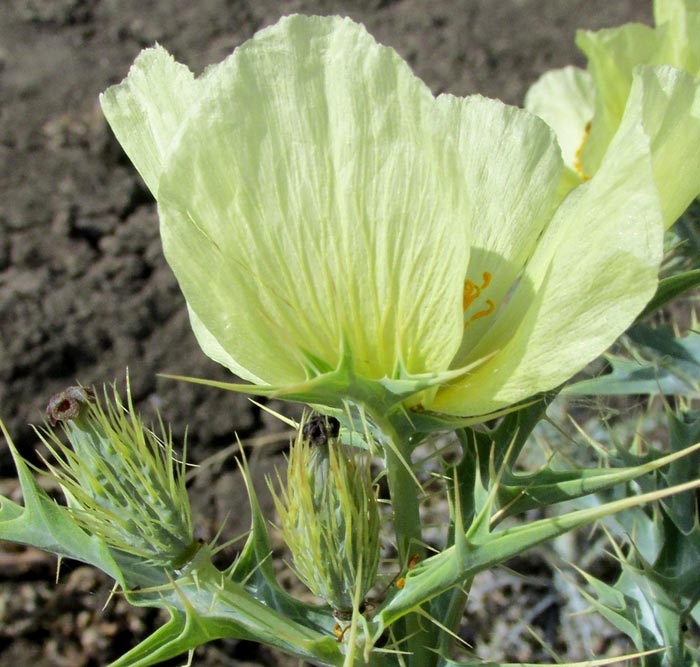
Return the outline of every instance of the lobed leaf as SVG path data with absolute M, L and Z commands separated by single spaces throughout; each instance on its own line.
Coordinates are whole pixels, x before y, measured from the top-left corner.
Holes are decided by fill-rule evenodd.
M 564 515 L 543 519 L 519 526 L 492 532 L 479 541 L 469 541 L 464 548 L 450 547 L 439 554 L 420 563 L 407 574 L 404 586 L 383 605 L 374 617 L 376 636 L 387 626 L 427 601 L 479 572 L 503 562 L 509 558 L 543 542 L 622 510 L 667 497 L 676 493 L 700 487 L 700 479 L 689 483 L 641 495 L 610 502 L 597 507 L 574 511 Z
M 60 557 L 71 558 L 97 567 L 124 585 L 124 574 L 106 545 L 102 540 L 85 532 L 77 523 L 67 508 L 56 503 L 37 483 L 30 471 L 28 466 L 17 450 L 1 420 L 0 427 L 12 454 L 21 486 L 24 499 L 24 507 L 0 495 L 0 539 L 27 545 L 53 553 Z

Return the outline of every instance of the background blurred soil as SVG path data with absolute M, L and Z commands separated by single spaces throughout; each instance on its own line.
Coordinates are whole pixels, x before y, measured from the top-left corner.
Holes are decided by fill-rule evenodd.
M 69 385 L 123 381 L 128 365 L 134 398 L 146 416 L 158 408 L 181 442 L 187 425 L 190 457 L 197 462 L 233 443 L 236 432 L 243 439 L 264 435 L 278 449 L 286 440 L 282 425 L 240 396 L 156 377 L 159 371 L 227 380 L 230 376 L 200 352 L 189 327 L 183 299 L 161 253 L 154 203 L 107 128 L 97 103 L 98 93 L 125 76 L 138 51 L 158 41 L 198 74 L 207 65 L 220 60 L 252 34 L 287 13 L 344 14 L 364 23 L 379 41 L 394 46 L 435 92 L 480 93 L 519 105 L 528 86 L 547 68 L 584 63 L 574 46 L 574 29 L 612 26 L 631 20 L 651 21 L 651 2 L 636 0 L 289 0 L 4 0 L 0 1 L 0 397 L 0 413 L 22 453 L 32 458 L 36 439 L 28 423 L 39 423 L 48 397 Z M 39 553 L 7 547 L 0 554 L 0 665 L 101 666 L 146 634 L 159 619 L 152 611 L 131 612 L 118 597 L 103 611 L 110 583 L 90 569 L 64 563 L 59 584 L 54 584 L 55 560 Z M 200 536 L 210 540 L 230 510 L 246 504 L 234 464 L 229 460 L 207 469 L 192 486 Z M 280 664 L 277 657 L 246 643 L 221 642 L 197 654 L 196 665 Z M 17 491 L 8 449 L 0 446 L 0 493 L 16 497 Z M 489 636 L 491 619 L 475 616 L 472 641 Z M 246 529 L 246 518 L 236 511 L 226 524 L 227 536 Z M 256 468 L 263 473 L 270 469 L 270 457 L 263 456 Z M 536 571 L 541 564 L 530 562 L 525 569 Z

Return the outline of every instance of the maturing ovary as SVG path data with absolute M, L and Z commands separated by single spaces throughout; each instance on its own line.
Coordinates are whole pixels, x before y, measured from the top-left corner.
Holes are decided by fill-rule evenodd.
M 485 300 L 485 307 L 477 311 L 467 318 L 467 311 L 473 303 L 479 299 L 483 290 L 487 289 L 492 279 L 492 274 L 485 271 L 482 275 L 482 280 L 481 285 L 476 284 L 475 282 L 468 278 L 464 280 L 463 305 L 463 309 L 465 316 L 464 329 L 473 321 L 490 314 L 495 310 L 495 303 L 490 299 Z

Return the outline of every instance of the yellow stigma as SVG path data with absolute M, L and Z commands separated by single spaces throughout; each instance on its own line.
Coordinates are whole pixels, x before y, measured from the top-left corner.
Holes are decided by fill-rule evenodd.
M 468 278 L 464 281 L 463 304 L 463 309 L 465 316 L 468 309 L 481 295 L 482 291 L 488 287 L 492 278 L 492 274 L 485 271 L 482 275 L 482 284 L 478 286 L 475 282 Z M 464 329 L 473 321 L 490 314 L 495 310 L 495 303 L 490 299 L 485 300 L 486 307 L 479 310 L 466 319 L 464 323 Z
M 582 153 L 591 131 L 591 120 L 585 125 L 584 134 L 580 144 L 575 154 L 574 165 L 575 169 L 584 181 L 590 180 L 590 176 L 584 172 L 581 157 Z

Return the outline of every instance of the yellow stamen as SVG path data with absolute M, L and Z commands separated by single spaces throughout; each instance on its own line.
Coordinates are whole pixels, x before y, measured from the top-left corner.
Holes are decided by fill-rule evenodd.
M 471 304 L 478 296 L 480 291 L 478 287 L 474 282 L 467 278 L 464 282 L 463 305 L 463 309 L 465 312 Z
M 581 156 L 586 143 L 590 134 L 591 128 L 591 120 L 585 126 L 584 134 L 580 145 L 575 154 L 574 165 L 576 170 L 584 181 L 589 180 L 591 177 L 584 172 L 583 167 L 581 160 Z
M 486 300 L 487 307 L 477 312 L 470 317 L 470 322 L 490 314 L 495 310 L 495 303 L 490 299 Z
M 468 278 L 464 280 L 463 305 L 463 310 L 466 314 L 467 309 L 481 296 L 482 291 L 486 289 L 490 284 L 492 279 L 492 275 L 489 271 L 482 274 L 482 284 L 478 286 L 475 282 Z M 490 314 L 495 310 L 495 303 L 490 299 L 486 299 L 486 307 L 473 314 L 464 324 L 464 329 L 473 321 Z

